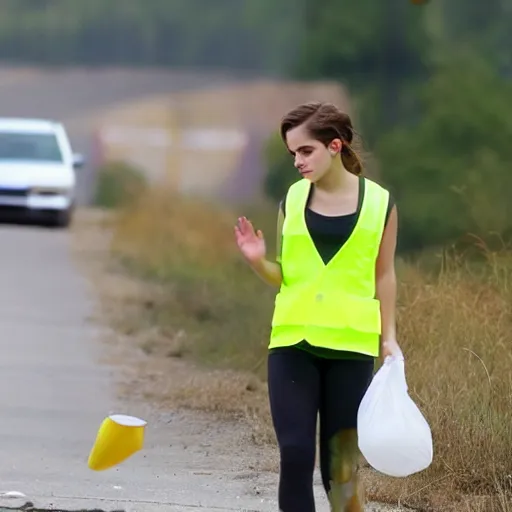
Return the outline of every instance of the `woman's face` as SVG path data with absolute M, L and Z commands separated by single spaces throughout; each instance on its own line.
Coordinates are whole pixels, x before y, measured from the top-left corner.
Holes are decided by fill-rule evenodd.
M 328 149 L 321 141 L 313 139 L 305 127 L 301 125 L 288 131 L 286 138 L 287 146 L 290 152 L 294 157 L 294 164 L 303 178 L 316 182 L 326 175 L 332 167 L 333 159 L 339 151 L 336 140 L 332 142 Z

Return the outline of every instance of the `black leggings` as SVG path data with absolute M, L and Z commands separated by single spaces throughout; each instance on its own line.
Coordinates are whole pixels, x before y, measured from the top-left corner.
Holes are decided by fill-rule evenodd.
M 272 351 L 268 359 L 268 381 L 271 412 L 280 452 L 279 510 L 283 512 L 314 512 L 313 477 L 315 462 L 317 414 L 320 413 L 320 470 L 325 491 L 329 495 L 333 478 L 331 467 L 333 450 L 353 449 L 357 442 L 351 439 L 352 447 L 335 447 L 336 438 L 348 440 L 351 434 L 356 437 L 357 417 L 358 408 L 372 378 L 374 366 L 374 360 L 338 359 L 320 358 L 303 350 L 291 347 Z

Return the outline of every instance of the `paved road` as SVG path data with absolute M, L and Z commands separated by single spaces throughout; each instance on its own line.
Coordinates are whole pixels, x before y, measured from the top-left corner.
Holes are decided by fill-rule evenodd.
M 97 339 L 101 334 L 88 318 L 93 312 L 94 302 L 70 257 L 68 233 L 24 226 L 0 226 L 0 333 L 1 364 L 0 369 L 0 492 L 20 491 L 38 506 L 79 509 L 101 507 L 106 510 L 120 509 L 137 511 L 234 510 L 276 510 L 271 501 L 264 503 L 259 495 L 247 496 L 248 482 L 225 471 L 226 462 L 203 457 L 205 448 L 193 443 L 201 434 L 197 429 L 204 428 L 210 438 L 217 436 L 211 425 L 192 425 L 186 438 L 176 439 L 175 431 L 183 432 L 183 420 L 178 416 L 158 417 L 146 410 L 121 410 L 114 394 L 113 379 L 108 366 L 98 364 L 102 346 Z M 150 420 L 145 449 L 117 469 L 95 473 L 87 468 L 86 461 L 98 427 L 105 416 L 114 412 L 136 413 Z M 24 503 L 23 499 L 4 499 L 0 498 L 0 507 Z
M 0 485 L 3 491 L 20 491 L 30 495 L 35 492 L 73 492 L 72 487 L 79 481 L 87 488 L 93 485 L 94 477 L 82 471 L 96 426 L 109 409 L 109 390 L 106 369 L 95 364 L 94 344 L 90 342 L 94 335 L 93 327 L 85 321 L 92 307 L 83 283 L 71 263 L 67 246 L 67 233 L 21 226 L 0 226 L 0 281 L 0 347 L 2 355 L 0 365 L 0 454 Z

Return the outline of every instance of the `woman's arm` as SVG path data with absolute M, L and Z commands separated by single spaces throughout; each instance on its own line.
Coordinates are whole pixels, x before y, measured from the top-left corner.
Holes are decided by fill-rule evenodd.
M 274 286 L 279 287 L 282 282 L 282 276 L 281 267 L 278 263 L 269 261 L 265 258 L 256 262 L 249 263 L 252 268 L 260 278 L 268 284 Z
M 398 345 L 396 339 L 396 300 L 397 290 L 395 270 L 395 259 L 398 225 L 397 207 L 393 206 L 386 226 L 383 235 L 376 267 L 376 295 L 380 302 L 382 329 L 382 334 L 381 334 L 383 354 L 385 356 L 396 352 Z

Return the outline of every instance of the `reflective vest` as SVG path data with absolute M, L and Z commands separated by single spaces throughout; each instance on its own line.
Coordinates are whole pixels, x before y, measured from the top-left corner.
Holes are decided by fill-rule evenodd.
M 289 188 L 286 198 L 286 215 L 283 225 L 281 262 L 283 281 L 275 300 L 269 348 L 293 345 L 305 339 L 312 345 L 325 348 L 358 352 L 378 357 L 381 329 L 380 304 L 376 297 L 376 263 L 384 228 L 390 193 L 378 184 L 365 178 L 365 192 L 359 216 L 354 229 L 346 243 L 326 265 L 317 250 L 306 226 L 305 211 L 311 184 L 305 179 L 296 182 Z

